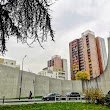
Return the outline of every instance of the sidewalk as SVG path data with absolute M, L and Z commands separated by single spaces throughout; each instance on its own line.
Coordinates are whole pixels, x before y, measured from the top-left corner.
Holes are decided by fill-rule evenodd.
M 22 104 L 27 103 L 25 104 L 30 103 L 32 103 L 42 101 L 41 98 L 36 98 L 38 99 L 19 99 L 21 100 L 17 99 L 9 99 L 11 100 L 7 99 L 9 100 L 4 100 L 4 103 L 3 100 L 0 100 L 0 105 L 10 104 L 9 105 L 16 104 L 20 104 L 24 103 Z

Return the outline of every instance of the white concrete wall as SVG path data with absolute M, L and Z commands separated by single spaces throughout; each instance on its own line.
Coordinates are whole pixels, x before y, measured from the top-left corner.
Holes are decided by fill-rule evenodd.
M 63 79 L 61 83 L 62 85 L 62 95 L 64 95 L 68 92 L 72 92 L 73 88 L 72 90 L 73 85 L 72 87 L 72 81 L 64 80 Z
M 21 93 L 21 97 L 28 97 L 31 90 L 32 94 L 33 97 L 34 95 L 34 85 L 33 81 L 35 81 L 35 77 L 36 75 L 32 73 L 24 71 L 22 72 L 21 70 L 22 74 L 22 86 Z M 20 83 L 19 84 L 20 86 Z
M 21 87 L 22 88 L 21 91 L 21 97 L 27 97 L 29 96 L 29 92 L 32 91 L 32 93 L 33 97 L 35 92 L 35 96 L 42 96 L 47 94 L 51 92 L 55 92 L 63 95 L 70 91 L 74 91 L 73 90 L 77 92 L 81 92 L 82 91 L 81 82 L 82 81 L 75 81 L 63 80 L 51 78 L 44 76 L 36 75 L 36 74 L 24 71 L 23 72 L 18 69 L 20 68 L 15 68 L 7 66 L 1 65 L 0 66 L 0 98 L 3 98 L 4 95 L 6 98 L 19 98 L 20 90 L 20 84 L 22 83 Z M 21 81 L 21 73 L 22 75 L 22 82 Z M 33 83 L 34 80 L 35 83 Z M 35 87 L 34 85 L 35 84 Z
M 19 68 L 13 68 L 13 69 L 10 67 L 2 65 L 0 65 L 0 99 L 3 98 L 4 95 L 6 98 L 14 98 L 18 96 L 18 82 L 19 72 Z
M 61 83 L 62 81 L 61 80 L 57 80 L 53 78 L 49 78 L 49 92 L 52 93 L 57 93 L 62 94 L 62 90 L 61 85 L 62 87 Z
M 36 96 L 40 96 L 45 95 L 49 93 L 49 78 L 48 77 L 36 75 L 35 78 L 35 94 Z

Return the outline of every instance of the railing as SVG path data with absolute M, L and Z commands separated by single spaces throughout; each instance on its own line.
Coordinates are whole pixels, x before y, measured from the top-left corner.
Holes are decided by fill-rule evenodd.
M 41 99 L 24 99 L 18 100 L 20 99 L 6 99 L 4 95 L 2 100 L 0 100 L 0 104 L 6 104 L 11 103 L 9 104 L 18 103 L 26 103 L 24 104 L 29 103 L 40 103 L 38 102 L 42 103 L 40 102 L 46 103 Z M 84 102 L 86 101 L 82 99 L 84 99 L 84 97 L 72 97 L 63 96 L 59 97 L 54 97 L 54 100 L 51 101 L 58 102 L 73 102 L 71 101 L 78 102 Z
M 65 96 L 59 97 L 56 96 L 55 98 L 55 102 L 58 101 L 59 101 L 63 100 L 67 102 L 68 101 L 74 100 L 75 99 L 80 101 L 81 103 L 84 98 L 82 97 L 69 97 Z

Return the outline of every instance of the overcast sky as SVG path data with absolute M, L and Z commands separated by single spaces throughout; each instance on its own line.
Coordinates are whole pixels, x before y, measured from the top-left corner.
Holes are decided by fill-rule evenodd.
M 5 58 L 15 60 L 17 61 L 17 64 L 21 65 L 22 60 L 25 55 L 27 55 L 27 56 L 24 61 L 24 70 L 29 71 L 33 71 L 31 72 L 37 73 L 47 66 L 47 61 L 50 60 L 53 55 L 59 55 L 63 58 L 68 60 L 68 70 L 70 70 L 69 59 L 69 42 L 70 42 L 75 39 L 81 37 L 81 33 L 87 30 L 89 30 L 94 31 L 96 36 L 98 36 L 103 37 L 106 41 L 106 46 L 107 44 L 107 39 L 109 35 L 110 23 L 110 0 L 58 0 L 51 6 L 52 12 L 51 11 L 52 22 L 52 26 L 55 32 L 55 43 L 49 40 L 51 39 L 49 37 L 47 42 L 42 45 L 46 48 L 44 49 L 42 49 L 37 42 L 33 47 L 34 48 L 30 48 L 26 45 L 20 44 L 22 43 L 17 43 L 16 39 L 15 38 L 11 38 L 8 42 L 7 40 L 7 47 L 8 51 L 6 53 Z

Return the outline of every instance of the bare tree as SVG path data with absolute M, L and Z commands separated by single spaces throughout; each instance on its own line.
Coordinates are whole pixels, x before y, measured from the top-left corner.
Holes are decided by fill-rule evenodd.
M 54 33 L 51 26 L 51 20 L 49 12 L 49 6 L 51 5 L 51 1 L 45 0 L 0 0 L 0 51 L 3 55 L 7 49 L 6 46 L 6 40 L 13 36 L 17 37 L 17 41 L 19 42 L 19 41 L 23 43 L 27 43 L 29 46 L 35 42 L 36 42 L 37 40 L 42 48 L 41 42 L 43 42 L 47 40 L 47 37 L 49 33 L 53 42 L 54 40 Z M 30 44 L 27 42 L 30 38 L 31 42 Z

